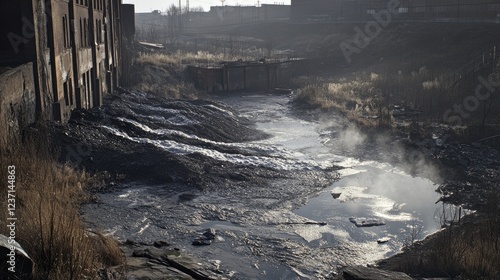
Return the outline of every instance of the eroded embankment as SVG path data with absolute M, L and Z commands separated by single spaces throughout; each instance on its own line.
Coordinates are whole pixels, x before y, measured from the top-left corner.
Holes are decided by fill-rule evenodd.
M 265 139 L 267 135 L 253 128 L 251 121 L 240 116 L 229 107 L 221 103 L 208 101 L 181 101 L 167 100 L 140 93 L 124 93 L 108 97 L 103 108 L 90 111 L 76 112 L 68 125 L 52 125 L 53 146 L 62 147 L 61 160 L 70 162 L 94 173 L 105 172 L 110 175 L 103 194 L 96 195 L 96 203 L 84 206 L 85 218 L 90 227 L 102 230 L 124 242 L 128 239 L 135 240 L 128 244 L 133 247 L 139 245 L 136 255 L 145 255 L 140 252 L 146 246 L 151 252 L 153 242 L 167 240 L 168 243 L 185 242 L 197 235 L 195 231 L 207 221 L 228 221 L 228 225 L 234 225 L 235 233 L 220 234 L 226 238 L 233 238 L 243 246 L 264 243 L 268 250 L 275 252 L 282 247 L 268 244 L 267 240 L 275 234 L 272 230 L 260 227 L 271 224 L 278 228 L 283 223 L 301 224 L 309 220 L 289 212 L 279 212 L 303 203 L 307 196 L 317 192 L 338 179 L 336 166 L 296 158 L 285 149 L 271 145 L 252 144 L 250 140 Z M 238 224 L 251 226 L 255 234 L 265 236 L 248 239 L 248 230 Z M 222 244 L 221 254 L 232 249 L 228 242 Z M 234 257 L 227 253 L 226 260 L 235 262 Z M 270 256 L 274 263 L 278 263 L 276 256 Z
M 208 101 L 181 101 L 167 100 L 140 93 L 111 95 L 102 108 L 89 111 L 76 111 L 68 125 L 53 126 L 53 145 L 62 148 L 61 159 L 80 166 L 91 172 L 105 171 L 118 175 L 122 175 L 128 180 L 137 180 L 152 183 L 180 183 L 204 189 L 210 189 L 227 180 L 258 186 L 262 184 L 262 179 L 275 178 L 291 178 L 298 176 L 296 170 L 313 173 L 315 168 L 306 162 L 298 162 L 290 158 L 285 151 L 278 148 L 247 144 L 243 142 L 266 138 L 265 134 L 253 128 L 248 120 L 237 116 L 230 108 L 222 104 Z

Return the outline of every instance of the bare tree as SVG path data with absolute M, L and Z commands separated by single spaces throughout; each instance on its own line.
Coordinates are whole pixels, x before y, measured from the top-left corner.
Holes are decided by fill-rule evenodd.
M 204 10 L 202 6 L 200 6 L 196 7 L 190 8 L 189 12 L 204 12 Z
M 265 47 L 267 52 L 267 56 L 270 57 L 271 57 L 273 49 L 275 48 L 276 42 L 275 38 L 269 38 L 265 40 Z
M 167 17 L 168 33 L 170 37 L 174 37 L 178 35 L 180 32 L 180 19 L 181 13 L 180 9 L 176 6 L 172 4 L 168 9 L 167 12 Z

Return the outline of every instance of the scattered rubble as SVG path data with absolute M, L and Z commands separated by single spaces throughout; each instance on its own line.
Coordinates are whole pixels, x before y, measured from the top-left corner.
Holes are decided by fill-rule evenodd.
M 215 240 L 216 236 L 216 232 L 215 230 L 210 228 L 211 229 L 208 229 L 200 236 L 194 239 L 194 240 L 192 243 L 192 245 L 197 246 L 209 245 Z
M 332 192 L 331 194 L 334 199 L 336 199 L 340 197 L 342 193 L 336 193 Z
M 379 244 L 383 244 L 388 242 L 392 239 L 389 237 L 384 237 L 377 240 L 378 245 Z
M 358 227 L 368 227 L 385 225 L 386 224 L 383 220 L 374 218 L 354 218 L 352 217 L 348 219 Z
M 411 280 L 412 278 L 406 274 L 401 272 L 396 272 L 367 267 L 361 266 L 352 266 L 343 269 L 340 277 L 336 279 L 343 279 L 372 280 L 407 280 L 405 279 Z
M 146 279 L 150 280 L 163 279 L 201 279 L 205 280 L 228 279 L 219 274 L 222 272 L 218 269 L 218 265 L 202 264 L 191 256 L 189 256 L 183 251 L 178 248 L 171 245 L 164 241 L 156 241 L 150 244 L 141 244 L 128 240 L 121 246 L 126 256 L 127 279 Z

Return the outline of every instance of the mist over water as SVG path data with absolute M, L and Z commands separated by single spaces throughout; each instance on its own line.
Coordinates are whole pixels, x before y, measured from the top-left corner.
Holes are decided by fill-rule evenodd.
M 421 157 L 409 158 L 402 144 L 393 141 L 389 136 L 381 134 L 369 137 L 354 125 L 347 123 L 339 116 L 320 117 L 318 121 L 306 121 L 291 117 L 285 110 L 284 115 L 268 120 L 265 116 L 257 117 L 258 127 L 275 136 L 267 141 L 294 151 L 302 158 L 306 157 L 318 161 L 330 161 L 346 168 L 340 171 L 341 180 L 334 183 L 315 197 L 311 198 L 305 205 L 293 212 L 299 215 L 317 221 L 327 222 L 329 226 L 313 233 L 304 229 L 299 230 L 299 235 L 309 242 L 322 240 L 319 244 L 331 244 L 323 240 L 345 240 L 348 244 L 357 243 L 353 248 L 367 246 L 368 250 L 362 258 L 367 262 L 372 262 L 378 258 L 385 257 L 398 252 L 410 233 L 411 228 L 418 227 L 418 240 L 440 228 L 437 215 L 441 205 L 434 204 L 440 197 L 435 191 L 440 178 L 436 168 Z M 352 217 L 362 217 L 379 219 L 385 222 L 386 226 L 365 228 L 357 228 L 348 219 Z M 269 108 L 270 113 L 282 110 L 283 101 L 276 97 L 270 97 L 265 101 L 256 103 Z M 253 107 L 240 99 L 241 105 L 224 99 L 244 112 L 251 111 Z M 375 241 L 383 237 L 389 237 L 393 240 L 385 246 L 379 246 Z M 420 177 L 407 173 L 409 169 L 415 171 Z M 341 195 L 338 199 L 333 199 L 332 194 Z M 396 161 L 400 166 L 389 164 Z M 378 160 L 370 160 L 370 156 Z
M 346 129 L 342 130 L 342 131 L 339 136 L 339 140 L 341 149 L 344 149 L 348 151 L 352 151 L 357 148 L 364 143 L 366 139 L 366 135 L 365 135 L 357 128 L 352 124 L 349 124 Z

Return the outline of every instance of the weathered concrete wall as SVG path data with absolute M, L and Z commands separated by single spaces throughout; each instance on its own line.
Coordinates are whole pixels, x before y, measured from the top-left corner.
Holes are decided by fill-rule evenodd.
M 3 131 L 0 135 L 0 145 L 5 146 L 19 138 L 19 131 L 35 121 L 36 117 L 35 85 L 33 75 L 33 63 L 28 63 L 8 71 L 0 75 L 0 131 Z
M 52 70 L 52 77 L 53 105 L 53 119 L 63 121 L 69 119 L 72 109 L 75 108 L 74 85 L 72 80 L 73 74 L 73 61 L 70 34 L 70 7 L 68 2 L 64 1 L 50 1 L 51 19 L 52 23 L 49 27 L 52 38 L 49 37 L 49 45 L 51 48 L 51 58 L 55 63 L 51 64 Z
M 291 87 L 291 78 L 297 76 L 302 70 L 306 60 L 291 60 L 282 62 L 264 63 L 256 62 L 230 63 L 217 68 L 190 67 L 189 72 L 195 83 L 198 88 L 209 91 L 237 91 L 235 90 L 252 91 L 269 90 L 281 87 Z
M 34 62 L 33 66 L 35 69 L 34 73 L 37 110 L 37 116 L 39 119 L 46 120 L 53 119 L 52 108 L 54 99 L 52 82 L 51 59 L 50 50 L 48 45 L 49 37 L 47 28 L 48 16 L 50 13 L 50 6 L 44 1 L 33 1 L 32 4 L 31 11 L 24 11 L 25 16 L 29 15 L 33 16 L 28 20 L 34 24 L 34 37 L 30 39 L 30 45 L 33 49 L 29 52 L 31 61 Z

